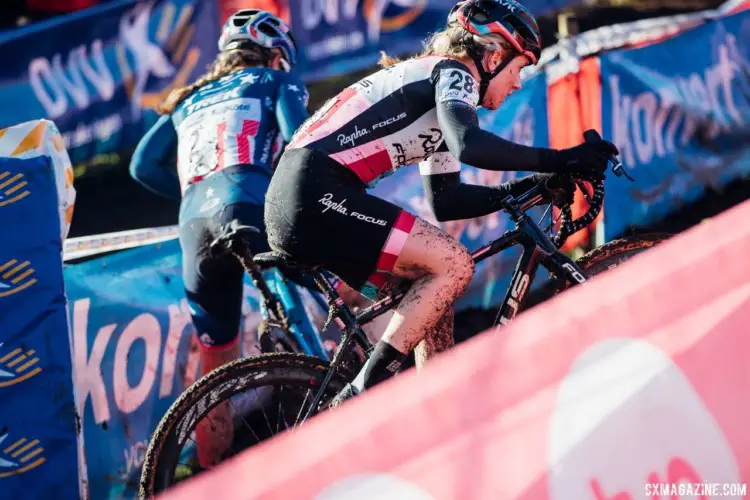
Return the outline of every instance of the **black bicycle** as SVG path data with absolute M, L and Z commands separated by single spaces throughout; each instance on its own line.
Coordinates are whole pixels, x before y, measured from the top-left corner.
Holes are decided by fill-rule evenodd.
M 373 347 L 361 326 L 395 307 L 408 290 L 408 284 L 355 315 L 344 303 L 320 267 L 309 267 L 293 261 L 281 254 L 272 252 L 251 256 L 241 239 L 253 228 L 236 228 L 232 236 L 218 243 L 238 255 L 244 267 L 253 275 L 260 268 L 276 267 L 311 275 L 328 301 L 330 318 L 341 328 L 341 341 L 331 361 L 326 362 L 316 357 L 292 353 L 271 353 L 237 360 L 214 370 L 197 381 L 175 401 L 154 432 L 145 457 L 140 486 L 140 497 L 150 497 L 165 490 L 191 473 L 192 464 L 181 459 L 187 444 L 193 441 L 191 434 L 200 420 L 207 417 L 211 409 L 228 400 L 235 412 L 235 438 L 229 456 L 281 432 L 297 427 L 319 412 L 326 410 L 330 401 L 354 376 L 361 365 L 355 361 L 357 352 L 367 358 Z M 667 235 L 645 235 L 616 240 L 603 245 L 574 261 L 558 250 L 566 239 L 595 220 L 601 209 L 604 196 L 603 179 L 589 179 L 594 192 L 590 194 L 587 186 L 577 179 L 578 186 L 585 194 L 590 208 L 579 219 L 573 220 L 571 206 L 561 206 L 560 228 L 554 236 L 549 235 L 525 212 L 544 203 L 542 186 L 537 185 L 518 198 L 509 197 L 504 200 L 503 210 L 508 213 L 515 226 L 493 242 L 473 252 L 474 261 L 479 262 L 516 245 L 522 245 L 523 251 L 494 325 L 507 325 L 522 309 L 540 264 L 550 271 L 558 291 L 586 281 L 589 277 L 616 266 L 665 239 Z M 614 175 L 630 177 L 614 156 L 610 163 Z M 584 136 L 587 140 L 600 139 L 596 131 L 588 131 Z

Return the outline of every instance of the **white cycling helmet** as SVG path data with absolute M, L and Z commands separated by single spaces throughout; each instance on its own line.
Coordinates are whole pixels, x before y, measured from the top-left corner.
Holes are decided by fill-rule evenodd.
M 297 63 L 297 48 L 289 26 L 279 18 L 266 11 L 255 9 L 247 9 L 238 11 L 228 19 L 223 28 L 218 44 L 220 51 L 247 48 L 256 45 L 269 50 L 277 47 L 281 52 L 287 66 L 284 70 L 288 71 Z

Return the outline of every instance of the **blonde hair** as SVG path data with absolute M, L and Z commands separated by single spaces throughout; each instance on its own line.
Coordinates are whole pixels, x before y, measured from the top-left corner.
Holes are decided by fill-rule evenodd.
M 268 56 L 265 52 L 245 49 L 240 50 L 238 49 L 225 52 L 221 52 L 214 61 L 208 72 L 201 76 L 192 84 L 174 89 L 170 93 L 163 103 L 156 107 L 156 111 L 161 114 L 171 114 L 182 101 L 188 97 L 196 90 L 210 83 L 241 69 L 254 66 L 265 65 L 268 60 Z
M 432 34 L 424 44 L 423 51 L 416 57 L 433 56 L 441 56 L 456 59 L 468 58 L 473 47 L 481 47 L 486 52 L 502 51 L 506 53 L 514 49 L 505 38 L 498 34 L 491 34 L 479 36 L 469 32 L 457 24 L 451 24 L 442 31 Z M 388 67 L 398 63 L 400 59 L 388 56 L 385 52 L 381 50 L 381 58 L 378 63 L 383 67 Z

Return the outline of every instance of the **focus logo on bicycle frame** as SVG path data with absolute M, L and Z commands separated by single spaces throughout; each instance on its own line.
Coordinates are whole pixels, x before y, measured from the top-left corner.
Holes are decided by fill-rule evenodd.
M 562 266 L 565 270 L 569 272 L 569 274 L 576 282 L 581 283 L 585 283 L 586 279 L 583 274 L 576 270 L 572 264 L 566 262 Z
M 507 325 L 518 312 L 520 300 L 525 294 L 529 286 L 530 278 L 528 274 L 523 273 L 519 273 L 517 278 L 511 287 L 510 294 L 507 301 L 507 305 L 506 309 L 510 308 L 510 311 L 506 312 L 500 318 L 500 323 Z

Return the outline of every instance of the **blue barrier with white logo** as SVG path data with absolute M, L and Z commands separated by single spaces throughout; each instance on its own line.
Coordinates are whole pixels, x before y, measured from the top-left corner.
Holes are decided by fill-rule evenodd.
M 135 498 L 142 465 L 149 438 L 164 414 L 179 394 L 196 379 L 199 372 L 199 357 L 181 275 L 181 258 L 179 241 L 172 240 L 122 252 L 66 267 L 65 278 L 73 335 L 74 368 L 76 375 L 91 498 Z M 245 275 L 241 341 L 244 355 L 258 354 L 255 335 L 261 319 L 259 293 Z M 308 312 L 318 307 L 308 292 L 301 292 L 303 303 Z M 319 311 L 311 316 L 318 323 L 326 316 Z
M 638 49 L 622 49 L 601 55 L 603 133 L 605 137 L 612 138 L 620 150 L 623 163 L 630 169 L 637 182 L 628 185 L 610 176 L 608 183 L 613 183 L 605 198 L 605 232 L 607 240 L 620 235 L 631 226 L 645 225 L 660 219 L 687 203 L 699 198 L 705 189 L 717 188 L 750 173 L 750 12 L 745 12 L 710 22 L 666 41 Z
M 77 498 L 79 494 L 79 477 L 77 417 L 74 396 L 62 266 L 61 226 L 55 170 L 50 156 L 36 156 L 31 158 L 0 158 L 0 229 L 2 236 L 0 247 L 0 490 L 3 498 L 45 498 L 53 491 L 56 498 Z M 16 151 L 21 151 L 28 146 L 38 147 L 44 124 L 36 136 L 21 140 Z M 14 135 L 6 129 L 0 132 L 0 137 Z
M 202 74 L 217 52 L 216 42 L 219 32 L 216 2 L 207 0 L 163 0 L 141 1 L 128 0 L 111 2 L 74 14 L 12 31 L 0 37 L 0 110 L 0 128 L 33 119 L 52 118 L 62 133 L 67 148 L 74 163 L 86 161 L 106 153 L 120 152 L 134 146 L 157 117 L 152 108 L 162 100 L 169 89 L 192 82 L 197 75 Z
M 393 55 L 404 55 L 418 52 L 428 34 L 444 29 L 449 11 L 457 4 L 454 0 L 296 0 L 289 3 L 292 30 L 300 48 L 300 69 L 306 80 L 315 80 L 361 69 L 374 64 L 380 56 L 379 51 L 384 50 Z M 567 0 L 529 0 L 523 4 L 536 15 L 579 2 Z
M 74 360 L 91 498 L 134 498 L 143 457 L 151 433 L 176 396 L 196 377 L 198 368 L 197 351 L 191 351 L 192 328 L 181 283 L 178 241 L 170 241 L 66 267 L 65 278 L 72 324 Z

